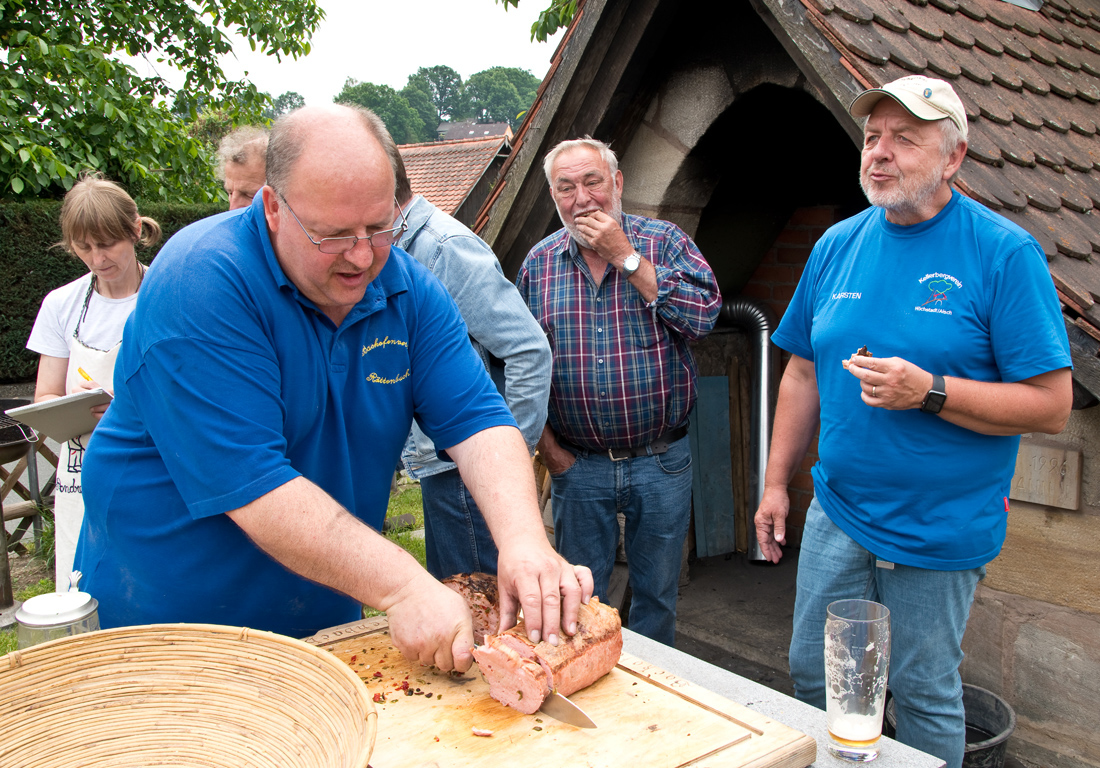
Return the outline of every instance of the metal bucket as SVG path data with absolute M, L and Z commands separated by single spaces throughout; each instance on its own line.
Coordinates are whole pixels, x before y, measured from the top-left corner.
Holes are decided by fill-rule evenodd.
M 963 683 L 963 689 L 966 729 L 966 744 L 962 764 L 963 768 L 1003 768 L 1008 740 L 1016 727 L 1016 716 L 1013 709 L 999 696 L 983 688 Z M 885 708 L 885 725 L 884 732 L 887 736 L 895 737 L 896 719 L 894 701 L 890 697 Z

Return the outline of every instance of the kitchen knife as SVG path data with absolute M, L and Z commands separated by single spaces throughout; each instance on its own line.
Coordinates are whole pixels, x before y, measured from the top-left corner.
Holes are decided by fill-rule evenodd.
M 544 700 L 540 708 L 540 712 L 567 724 L 582 728 L 596 728 L 597 726 L 585 712 L 567 698 L 556 691 L 552 691 Z

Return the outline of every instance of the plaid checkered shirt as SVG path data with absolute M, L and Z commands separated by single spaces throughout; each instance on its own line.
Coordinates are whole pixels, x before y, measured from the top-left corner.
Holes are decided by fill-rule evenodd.
M 593 450 L 644 446 L 660 435 L 685 423 L 696 398 L 696 365 L 688 343 L 702 338 L 713 328 L 722 302 L 714 274 L 693 241 L 675 224 L 639 216 L 623 215 L 623 229 L 637 253 L 655 265 L 658 288 L 657 299 L 650 305 L 617 269 L 609 269 L 598 286 L 572 237 L 563 229 L 538 243 L 529 253 L 517 277 L 517 287 L 547 335 L 554 357 L 548 421 L 557 435 L 576 445 Z

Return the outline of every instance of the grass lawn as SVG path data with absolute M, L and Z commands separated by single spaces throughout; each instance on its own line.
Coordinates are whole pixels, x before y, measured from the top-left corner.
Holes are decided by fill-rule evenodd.
M 423 567 L 425 563 L 425 547 L 422 534 L 413 535 L 423 529 L 423 514 L 421 490 L 418 483 L 402 479 L 396 490 L 391 496 L 386 519 L 395 519 L 405 515 L 411 515 L 413 520 L 411 524 L 389 531 L 385 535 L 414 556 Z M 37 583 L 26 586 L 15 584 L 17 591 L 15 595 L 16 600 L 23 601 L 40 594 L 54 591 L 55 587 L 53 579 L 41 579 Z M 15 628 L 0 632 L 0 656 L 15 650 L 17 644 Z M 364 616 L 374 616 L 380 613 L 369 609 L 364 609 Z M 53 571 L 52 562 L 48 570 Z

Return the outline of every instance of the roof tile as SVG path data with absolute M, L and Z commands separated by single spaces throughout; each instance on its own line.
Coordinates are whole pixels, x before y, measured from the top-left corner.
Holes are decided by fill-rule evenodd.
M 908 41 L 908 36 L 891 31 L 885 28 L 877 28 L 877 33 L 889 50 L 890 60 L 911 73 L 922 73 L 930 66 L 927 58 Z
M 970 23 L 971 32 L 978 47 L 988 53 L 995 55 L 1000 55 L 1004 53 L 1005 49 L 1004 45 L 992 31 L 988 29 L 983 25 Z
M 943 45 L 919 35 L 908 35 L 908 40 L 914 47 L 925 56 L 928 63 L 928 68 L 937 76 L 953 80 L 961 76 L 961 68 L 948 53 Z
M 971 19 L 978 22 L 984 21 L 987 15 L 981 4 L 975 0 L 958 0 L 959 11 Z
M 1021 134 L 1031 133 L 1026 129 L 1011 125 L 1007 130 L 998 132 L 1001 145 L 1000 151 L 1005 160 L 1020 166 L 1032 168 L 1037 165 L 1035 154 L 1026 136 Z
M 954 85 L 956 90 L 966 94 L 977 106 L 982 117 L 1003 125 L 1007 125 L 1013 122 L 1014 117 L 1012 112 L 1000 97 L 999 89 L 988 88 L 970 79 L 964 78 L 959 78 Z
M 980 57 L 972 51 L 952 45 L 948 45 L 944 48 L 948 53 L 958 64 L 961 69 L 963 77 L 983 86 L 989 85 L 993 78 L 991 70 L 987 67 L 983 61 L 984 56 Z
M 1002 59 L 1003 63 L 1010 67 L 1020 78 L 1024 88 L 1033 93 L 1044 95 L 1050 92 L 1050 84 L 1029 61 L 1021 60 L 1009 56 Z
M 859 0 L 832 0 L 836 12 L 846 19 L 859 24 L 869 24 L 874 17 L 872 11 Z
M 1035 173 L 1049 189 L 1059 195 L 1061 206 L 1080 213 L 1086 213 L 1094 207 L 1087 193 L 1076 185 L 1072 176 L 1068 175 L 1076 172 L 1060 173 L 1045 166 L 1037 166 Z
M 963 164 L 960 175 L 971 188 L 980 188 L 987 199 L 991 198 L 995 200 L 1004 208 L 1012 211 L 1019 212 L 1026 210 L 1028 203 L 1027 198 L 1021 188 L 1005 176 L 1002 169 L 997 169 L 991 166 L 975 162 L 969 157 Z
M 985 164 L 996 166 L 1003 166 L 1004 160 L 997 142 L 984 131 L 985 121 L 974 121 L 969 127 L 967 155 Z
M 878 33 L 878 28 L 873 25 L 857 24 L 836 14 L 829 16 L 829 25 L 843 44 L 863 59 L 873 64 L 881 65 L 889 61 L 890 55 L 889 49 Z
M 506 141 L 504 135 L 484 138 L 433 142 L 398 146 L 413 190 L 447 213 L 452 215 L 460 207 Z
M 1067 168 L 1066 173 L 1073 181 L 1075 187 L 1088 195 L 1093 204 L 1093 208 L 1100 208 L 1100 174 L 1093 172 L 1085 174 Z
M 1071 168 L 1083 173 L 1091 171 L 1097 164 L 1097 157 L 1095 136 L 1090 139 L 1074 132 L 1069 132 L 1056 137 L 1057 145 L 1065 158 L 1065 164 Z
M 957 23 L 954 17 L 945 15 L 941 23 L 943 30 L 944 38 L 955 45 L 966 49 L 970 49 L 975 45 L 976 39 L 969 27 L 974 26 L 964 17 L 959 17 Z
M 874 14 L 874 22 L 891 31 L 901 33 L 909 30 L 910 24 L 906 18 L 892 7 L 884 4 L 880 4 L 872 9 Z
M 1030 94 L 1017 92 L 1006 88 L 999 89 L 999 95 L 1007 107 L 1012 111 L 1014 121 L 1026 128 L 1038 131 L 1043 125 L 1042 115 L 1036 102 L 1042 97 L 1036 97 Z
M 911 2 L 896 8 L 909 22 L 911 26 L 911 31 L 929 40 L 940 41 L 944 34 L 942 22 L 943 13 L 928 5 L 921 6 Z

